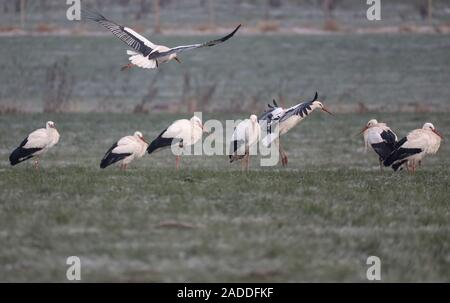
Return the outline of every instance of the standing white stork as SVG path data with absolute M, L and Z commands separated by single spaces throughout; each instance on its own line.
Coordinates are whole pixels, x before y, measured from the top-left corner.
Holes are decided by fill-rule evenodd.
M 249 166 L 250 148 L 260 140 L 261 129 L 258 123 L 258 119 L 256 115 L 252 114 L 249 119 L 245 119 L 237 125 L 232 135 L 230 148 L 231 152 L 229 156 L 230 160 L 230 163 L 234 161 L 243 159 L 242 164 L 242 170 L 248 170 Z
M 147 150 L 149 154 L 162 149 L 170 147 L 173 145 L 181 149 L 193 145 L 202 138 L 203 132 L 206 132 L 203 127 L 201 119 L 194 115 L 190 120 L 184 119 L 178 120 L 174 122 L 166 129 L 162 131 L 156 139 L 151 142 Z M 176 169 L 178 170 L 180 162 L 180 155 L 176 155 Z
M 383 167 L 383 162 L 392 152 L 395 148 L 397 143 L 397 135 L 384 123 L 380 123 L 375 119 L 371 119 L 361 131 L 359 134 L 363 133 L 365 148 L 366 153 L 369 144 L 375 152 L 379 157 L 380 171 Z
M 391 166 L 396 171 L 405 164 L 408 171 L 415 172 L 418 165 L 420 165 L 423 158 L 428 154 L 435 154 L 438 150 L 443 137 L 436 129 L 432 123 L 426 122 L 421 129 L 417 129 L 412 131 L 405 137 L 399 141 L 395 149 L 384 162 L 384 166 Z
M 14 166 L 19 163 L 29 159 L 35 157 L 34 166 L 37 170 L 39 167 L 39 160 L 40 156 L 47 152 L 47 150 L 54 146 L 54 145 L 58 143 L 60 136 L 55 126 L 55 123 L 51 121 L 48 121 L 45 128 L 38 129 L 29 134 L 15 150 L 11 154 L 9 158 L 10 164 Z
M 148 145 L 142 133 L 138 131 L 136 131 L 133 136 L 127 136 L 123 137 L 118 141 L 111 146 L 105 154 L 101 161 L 100 166 L 103 169 L 112 164 L 117 163 L 119 164 L 121 170 L 126 170 L 129 164 L 135 159 L 140 158 L 144 155 Z
M 274 99 L 273 106 L 269 104 L 269 109 L 264 112 L 259 119 L 260 121 L 265 121 L 267 124 L 267 129 L 268 135 L 272 135 L 273 129 L 275 124 L 278 123 L 278 133 L 273 135 L 275 143 L 278 145 L 283 167 L 286 166 L 288 162 L 287 154 L 282 147 L 280 137 L 286 133 L 300 122 L 314 110 L 319 109 L 331 115 L 333 115 L 318 99 L 318 93 L 316 92 L 313 100 L 295 105 L 287 109 L 280 108 Z
M 122 70 L 136 66 L 143 68 L 152 69 L 157 68 L 159 64 L 174 60 L 181 63 L 177 55 L 181 52 L 194 49 L 213 46 L 224 42 L 232 37 L 242 25 L 238 25 L 231 33 L 221 38 L 203 43 L 179 46 L 171 48 L 163 45 L 158 45 L 153 43 L 130 28 L 118 24 L 105 18 L 104 16 L 97 12 L 83 9 L 83 13 L 89 19 L 100 24 L 114 34 L 118 38 L 134 50 L 126 50 L 129 56 L 130 63 L 122 67 Z

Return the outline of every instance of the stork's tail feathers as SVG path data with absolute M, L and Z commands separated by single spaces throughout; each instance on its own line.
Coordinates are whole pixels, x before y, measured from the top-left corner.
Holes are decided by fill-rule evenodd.
M 38 148 L 30 148 L 26 149 L 22 147 L 17 147 L 11 154 L 9 158 L 10 164 L 13 166 L 24 161 L 34 157 L 34 153 L 42 149 Z
M 383 162 L 384 166 L 391 166 L 395 161 L 395 165 L 397 168 L 403 164 L 403 163 L 399 164 L 400 161 L 401 162 L 405 162 L 401 160 L 403 160 L 406 158 L 419 153 L 423 150 L 419 148 L 401 148 L 401 147 L 391 153 Z M 393 165 L 394 170 L 396 170 L 394 167 Z
M 109 153 L 101 160 L 100 167 L 100 168 L 104 169 L 105 168 L 131 155 L 131 153 L 116 154 L 114 153 Z
M 158 137 L 151 142 L 147 149 L 147 152 L 150 154 L 160 149 L 168 147 L 172 145 L 174 139 L 172 138 L 165 138 L 161 136 L 168 130 L 166 129 L 160 133 Z
M 396 171 L 405 163 L 408 161 L 406 160 L 401 160 L 403 161 L 399 161 L 393 164 L 392 167 L 393 170 Z
M 118 146 L 116 141 L 112 146 L 111 146 L 105 154 L 101 161 L 100 166 L 101 169 L 108 167 L 108 166 L 117 162 L 131 155 L 131 153 L 125 153 L 119 154 L 111 152 Z
M 145 57 L 141 54 L 136 54 L 138 53 L 133 54 L 131 54 L 135 52 L 129 51 L 126 53 L 132 56 L 129 59 L 133 65 L 143 68 L 153 69 L 158 67 L 158 65 L 156 59 L 149 60 L 148 57 Z

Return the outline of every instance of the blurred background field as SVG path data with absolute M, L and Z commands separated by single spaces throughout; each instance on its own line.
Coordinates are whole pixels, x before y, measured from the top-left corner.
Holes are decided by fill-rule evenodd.
M 56 1 L 18 1 L 5 1 L 0 7 L 3 14 L 0 22 L 11 26 L 0 33 L 0 66 L 2 70 L 0 82 L 0 112 L 191 112 L 195 110 L 230 112 L 260 112 L 268 101 L 275 98 L 286 106 L 307 100 L 317 91 L 324 102 L 337 112 L 395 111 L 416 112 L 449 111 L 450 55 L 449 35 L 441 28 L 447 23 L 450 15 L 450 7 L 446 1 L 382 1 L 382 21 L 368 22 L 365 15 L 368 6 L 364 2 L 337 0 L 296 1 L 282 0 L 258 1 L 217 1 L 211 0 L 167 1 L 84 1 L 82 5 L 97 9 L 117 22 L 136 28 L 156 42 L 171 46 L 202 41 L 221 35 L 240 23 L 244 26 L 233 39 L 219 47 L 181 54 L 182 65 L 172 62 L 161 67 L 158 72 L 138 69 L 120 73 L 119 68 L 128 62 L 125 45 L 100 26 L 85 21 L 75 22 L 67 21 L 65 13 L 67 6 Z M 279 27 L 263 30 L 256 25 L 274 20 L 280 22 Z M 330 19 L 341 26 L 335 30 L 323 27 Z M 42 23 L 48 24 L 48 31 L 42 30 Z M 156 27 L 156 15 L 160 21 Z
M 318 90 L 320 99 L 336 111 L 346 112 L 383 111 L 450 111 L 450 43 L 447 35 L 413 34 L 352 34 L 300 36 L 296 35 L 254 36 L 239 35 L 220 47 L 181 54 L 182 64 L 172 62 L 163 66 L 157 71 L 138 69 L 121 72 L 120 67 L 128 62 L 124 45 L 112 37 L 3 37 L 0 51 L 1 83 L 0 95 L 3 111 L 34 112 L 38 111 L 103 112 L 192 112 L 196 110 L 230 112 L 261 112 L 267 103 L 274 98 L 286 107 L 310 99 Z M 212 36 L 184 37 L 174 36 L 167 37 L 155 36 L 155 40 L 174 45 L 199 41 L 212 38 Z M 56 103 L 52 104 L 54 95 L 58 95 Z
M 338 31 L 354 30 L 375 27 L 397 27 L 403 31 L 416 31 L 421 26 L 431 26 L 436 31 L 442 30 L 449 25 L 450 17 L 450 9 L 447 0 L 400 0 L 382 1 L 382 22 L 368 23 L 366 17 L 367 6 L 366 1 L 343 0 L 228 0 L 224 1 L 212 0 L 185 0 L 181 1 L 171 0 L 82 0 L 83 5 L 99 9 L 118 21 L 125 23 L 132 20 L 135 25 L 145 31 L 150 31 L 156 29 L 164 32 L 183 31 L 213 31 L 224 26 L 229 26 L 237 21 L 245 21 L 246 25 L 254 31 L 266 32 L 291 31 L 302 31 L 306 29 Z M 6 32 L 14 30 L 47 33 L 63 30 L 73 31 L 73 24 L 65 19 L 66 7 L 58 0 L 1 0 L 0 5 L 0 29 Z M 82 24 L 76 29 L 78 33 L 83 33 L 86 29 Z

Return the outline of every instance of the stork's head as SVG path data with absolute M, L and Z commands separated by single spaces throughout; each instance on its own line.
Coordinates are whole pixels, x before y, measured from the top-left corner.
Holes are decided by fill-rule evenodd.
M 367 129 L 368 128 L 372 127 L 378 124 L 378 121 L 375 119 L 371 119 L 371 121 L 370 119 L 366 125 Z
M 313 101 L 313 107 L 317 108 L 331 115 L 335 115 L 333 114 L 325 107 L 321 101 Z
M 203 125 L 201 119 L 196 116 L 193 116 L 190 120 L 192 124 L 199 127 L 203 129 Z
M 55 123 L 52 121 L 47 121 L 46 123 L 46 127 L 47 129 L 52 128 L 56 128 Z
M 378 124 L 378 121 L 376 119 L 372 119 L 368 121 L 366 125 L 358 134 L 359 135 L 363 133 L 368 129 Z
M 138 138 L 144 142 L 147 143 L 147 142 L 144 137 L 142 133 L 140 131 L 136 131 L 134 134 L 134 136 Z
M 181 63 L 180 59 L 177 57 L 177 53 L 174 53 L 169 55 L 169 60 L 174 60 L 178 62 L 179 63 Z
M 318 100 L 318 94 L 316 91 L 314 98 L 311 102 L 312 102 L 312 108 L 317 108 L 331 115 L 333 115 L 323 104 L 322 102 Z
M 252 114 L 250 117 L 251 122 L 253 123 L 257 123 L 258 121 L 258 119 L 256 115 Z
M 422 129 L 431 131 L 435 133 L 437 135 L 442 139 L 443 139 L 443 137 L 441 133 L 437 131 L 437 130 L 432 123 L 431 123 L 428 122 L 423 125 Z

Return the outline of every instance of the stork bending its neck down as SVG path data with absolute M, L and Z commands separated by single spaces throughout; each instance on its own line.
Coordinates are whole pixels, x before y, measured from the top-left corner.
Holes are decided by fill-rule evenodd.
M 380 170 L 383 170 L 383 162 L 392 152 L 395 148 L 397 144 L 397 135 L 384 123 L 380 123 L 375 119 L 371 119 L 361 131 L 358 135 L 362 134 L 364 135 L 365 149 L 366 152 L 369 144 L 375 152 L 379 157 Z

